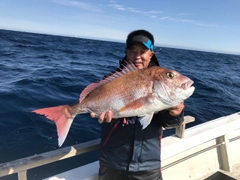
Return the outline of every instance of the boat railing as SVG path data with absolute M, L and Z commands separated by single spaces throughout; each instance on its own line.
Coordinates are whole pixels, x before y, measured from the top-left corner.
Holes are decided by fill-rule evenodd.
M 27 170 L 37 167 L 52 163 L 58 161 L 65 159 L 82 154 L 98 149 L 100 143 L 100 139 L 98 139 L 90 141 L 59 149 L 39 154 L 24 158 L 0 164 L 0 177 L 6 176 L 9 175 L 16 173 L 18 174 L 18 180 L 27 180 Z M 182 125 L 176 128 L 175 133 L 179 138 L 183 138 L 184 136 L 184 132 L 186 124 L 194 121 L 195 119 L 194 117 L 188 116 L 184 116 L 184 121 Z

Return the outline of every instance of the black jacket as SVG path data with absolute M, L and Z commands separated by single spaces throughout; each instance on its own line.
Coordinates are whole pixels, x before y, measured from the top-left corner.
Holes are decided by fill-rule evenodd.
M 167 110 L 164 110 L 154 114 L 153 118 L 150 124 L 143 130 L 141 125 L 137 117 L 127 118 L 127 122 L 123 119 L 114 120 L 110 123 L 102 123 L 102 131 L 100 151 L 99 158 L 100 162 L 109 167 L 121 170 L 136 171 L 142 171 L 156 169 L 161 167 L 160 158 L 161 145 L 162 127 L 175 127 L 179 125 L 183 122 L 183 111 L 179 116 L 175 117 L 171 116 Z M 159 65 L 157 59 L 153 59 L 149 65 L 150 66 Z

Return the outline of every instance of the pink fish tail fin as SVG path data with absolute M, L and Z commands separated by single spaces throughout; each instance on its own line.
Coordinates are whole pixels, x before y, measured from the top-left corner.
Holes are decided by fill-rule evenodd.
M 69 131 L 71 125 L 76 115 L 71 114 L 68 109 L 70 107 L 67 105 L 61 105 L 63 106 L 58 106 L 46 108 L 44 108 L 31 111 L 37 114 L 43 115 L 47 118 L 55 122 L 57 128 L 58 138 L 58 143 L 59 147 L 62 145 L 66 138 Z

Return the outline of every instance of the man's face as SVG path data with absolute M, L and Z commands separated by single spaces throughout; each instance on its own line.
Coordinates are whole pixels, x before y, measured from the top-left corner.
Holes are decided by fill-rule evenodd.
M 150 62 L 151 57 L 153 56 L 154 52 L 151 51 L 141 43 L 133 43 L 128 49 L 127 47 L 126 53 L 127 59 L 130 63 L 131 62 L 139 69 L 147 68 Z

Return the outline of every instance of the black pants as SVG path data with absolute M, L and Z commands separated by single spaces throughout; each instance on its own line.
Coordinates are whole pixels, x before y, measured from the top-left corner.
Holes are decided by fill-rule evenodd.
M 100 165 L 99 174 L 99 180 L 162 180 L 162 177 L 160 169 L 157 169 L 149 171 L 131 172 L 119 170 L 113 169 L 102 164 Z

